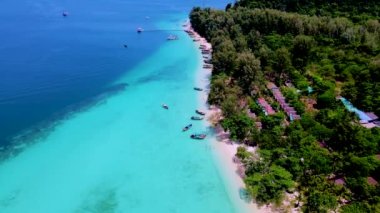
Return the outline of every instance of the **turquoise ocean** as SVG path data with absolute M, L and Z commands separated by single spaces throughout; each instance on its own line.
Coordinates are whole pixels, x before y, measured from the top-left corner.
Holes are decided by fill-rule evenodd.
M 82 1 L 75 2 L 65 1 L 54 4 L 48 1 L 25 1 L 27 6 L 19 6 L 13 1 L 5 1 L 9 7 L 0 11 L 3 17 L 13 17 L 15 22 L 29 26 L 31 34 L 17 34 L 21 29 L 2 20 L 0 24 L 6 28 L 12 29 L 4 39 L 12 42 L 12 33 L 21 37 L 29 37 L 44 40 L 31 45 L 37 49 L 27 49 L 18 57 L 25 57 L 12 74 L 13 57 L 20 48 L 20 44 L 15 47 L 9 43 L 0 46 L 1 64 L 0 106 L 3 117 L 1 125 L 3 130 L 2 159 L 0 166 L 0 213 L 126 212 L 130 213 L 171 212 L 207 213 L 240 212 L 239 207 L 231 200 L 208 141 L 194 141 L 189 138 L 189 134 L 208 131 L 201 122 L 189 121 L 195 110 L 201 104 L 197 94 L 193 89 L 197 82 L 195 78 L 200 66 L 198 50 L 190 38 L 180 29 L 193 5 L 202 5 L 197 1 L 141 1 L 133 3 L 126 1 Z M 34 18 L 22 20 L 12 16 L 12 8 L 15 13 L 32 13 Z M 61 39 L 66 33 L 62 28 L 68 32 L 81 31 L 76 36 L 68 35 L 71 39 Z M 165 41 L 169 34 L 176 34 L 180 39 L 176 41 Z M 191 122 L 194 126 L 189 132 L 183 133 L 182 128 Z M 207 2 L 211 6 L 222 7 L 226 2 Z M 147 30 L 139 35 L 134 30 L 140 26 Z M 63 9 L 70 13 L 65 19 L 60 14 Z M 60 71 L 51 68 L 57 65 L 66 66 Z M 170 106 L 169 110 L 165 110 L 160 106 L 164 103 Z M 46 35 L 40 30 L 58 35 Z M 40 32 L 32 27 L 35 22 Z M 43 80 L 54 82 L 45 85 Z M 53 41 L 55 49 L 48 45 Z M 128 48 L 123 48 L 124 43 L 128 43 Z M 24 84 L 17 86 L 21 80 Z M 60 102 L 55 105 L 49 102 Z M 25 115 L 25 120 L 19 115 Z

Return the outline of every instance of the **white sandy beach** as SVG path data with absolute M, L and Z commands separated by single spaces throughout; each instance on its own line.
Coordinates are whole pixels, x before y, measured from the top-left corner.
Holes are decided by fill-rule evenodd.
M 239 176 L 238 171 L 238 164 L 234 163 L 233 159 L 236 153 L 237 149 L 239 145 L 230 141 L 228 138 L 222 139 L 218 139 L 212 135 L 211 143 L 211 147 L 214 156 L 218 165 L 218 169 L 222 174 L 221 176 L 225 178 L 224 182 L 227 186 L 228 193 L 230 197 L 244 212 L 259 213 L 264 213 L 273 212 L 268 209 L 264 207 L 260 208 L 254 203 L 245 201 L 241 196 L 241 190 L 244 190 L 245 186 L 243 179 Z M 209 87 L 209 71 L 201 68 L 199 74 L 197 78 L 200 86 L 203 88 Z M 207 92 L 200 93 L 200 98 L 202 105 L 201 109 L 207 112 L 207 115 L 211 115 L 213 113 L 217 113 L 215 109 L 210 111 L 207 101 L 207 97 L 208 93 Z M 210 122 L 206 120 L 204 125 L 208 128 L 213 128 Z
M 253 202 L 248 202 L 241 198 L 241 192 L 245 187 L 243 180 L 238 173 L 238 164 L 234 163 L 233 159 L 239 145 L 230 141 L 228 138 L 222 137 L 211 136 L 210 143 L 211 149 L 216 160 L 219 171 L 224 179 L 228 193 L 231 199 L 243 212 L 260 213 L 265 213 L 272 212 L 269 208 L 263 207 L 261 208 Z M 216 109 L 211 109 L 207 102 L 210 85 L 210 81 L 212 70 L 203 68 L 203 56 L 199 54 L 200 63 L 196 78 L 196 86 L 204 89 L 205 90 L 199 93 L 199 102 L 200 104 L 199 109 L 206 112 L 206 118 L 209 118 L 216 113 L 221 113 Z M 194 42 L 197 48 L 201 45 L 212 47 L 205 39 L 201 38 L 199 42 Z M 208 119 L 206 119 L 204 123 L 206 128 L 213 128 L 212 125 Z

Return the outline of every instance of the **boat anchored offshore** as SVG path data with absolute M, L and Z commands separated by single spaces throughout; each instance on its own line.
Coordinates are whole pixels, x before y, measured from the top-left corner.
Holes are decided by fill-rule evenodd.
M 67 11 L 63 11 L 62 14 L 63 18 L 64 17 L 68 16 L 68 12 Z
M 192 124 L 190 124 L 188 125 L 182 129 L 183 132 L 189 130 L 192 126 Z
M 167 39 L 168 41 L 177 40 L 179 39 L 178 36 L 174 35 L 169 35 Z
M 206 113 L 199 110 L 195 110 L 196 113 L 200 115 L 204 116 Z
M 194 90 L 199 91 L 203 91 L 203 89 L 202 88 L 194 87 Z
M 196 139 L 201 140 L 205 139 L 207 135 L 205 134 L 193 134 L 190 136 L 192 139 Z
M 137 29 L 137 33 L 141 33 L 145 30 L 144 29 L 140 27 L 138 28 Z
M 164 104 L 162 104 L 162 107 L 165 109 L 169 109 L 168 105 Z
M 203 120 L 203 117 L 197 116 L 193 116 L 192 115 L 191 120 Z

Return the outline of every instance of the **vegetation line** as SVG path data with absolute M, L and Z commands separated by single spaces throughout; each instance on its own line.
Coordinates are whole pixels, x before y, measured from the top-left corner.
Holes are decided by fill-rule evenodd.
M 284 0 L 241 0 L 236 3 L 227 5 L 225 11 L 194 7 L 189 17 L 194 30 L 211 42 L 213 48 L 212 57 L 213 70 L 209 98 L 209 103 L 220 107 L 224 113 L 220 125 L 229 132 L 232 139 L 250 146 L 258 146 L 258 153 L 252 153 L 243 148 L 238 149 L 237 156 L 244 166 L 246 187 L 250 195 L 260 204 L 272 204 L 279 209 L 286 211 L 290 209 L 307 212 L 380 212 L 380 169 L 380 122 L 375 114 L 380 115 L 380 5 L 374 0 L 337 0 L 327 1 L 311 0 L 307 1 L 299 0 L 292 1 Z

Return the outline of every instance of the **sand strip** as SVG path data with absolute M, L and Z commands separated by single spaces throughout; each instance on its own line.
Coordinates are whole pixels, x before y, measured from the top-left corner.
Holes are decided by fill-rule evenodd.
M 229 140 L 228 134 L 219 128 L 214 128 L 212 124 L 221 118 L 221 113 L 220 109 L 207 105 L 207 98 L 209 93 L 212 68 L 205 68 L 204 60 L 211 59 L 212 47 L 208 42 L 192 29 L 190 24 L 186 23 L 184 26 L 186 31 L 192 38 L 197 48 L 203 53 L 199 55 L 200 64 L 196 79 L 196 86 L 205 89 L 201 92 L 199 92 L 199 100 L 200 104 L 199 109 L 205 112 L 207 118 L 204 123 L 206 128 L 211 128 L 215 133 L 215 135 L 209 137 L 210 144 L 219 169 L 226 184 L 228 193 L 231 199 L 239 208 L 243 212 L 252 212 L 263 213 L 272 212 L 270 208 L 264 207 L 259 208 L 254 202 L 245 200 L 244 191 L 245 185 L 239 173 L 241 173 L 241 169 L 237 163 L 233 160 L 239 145 Z

